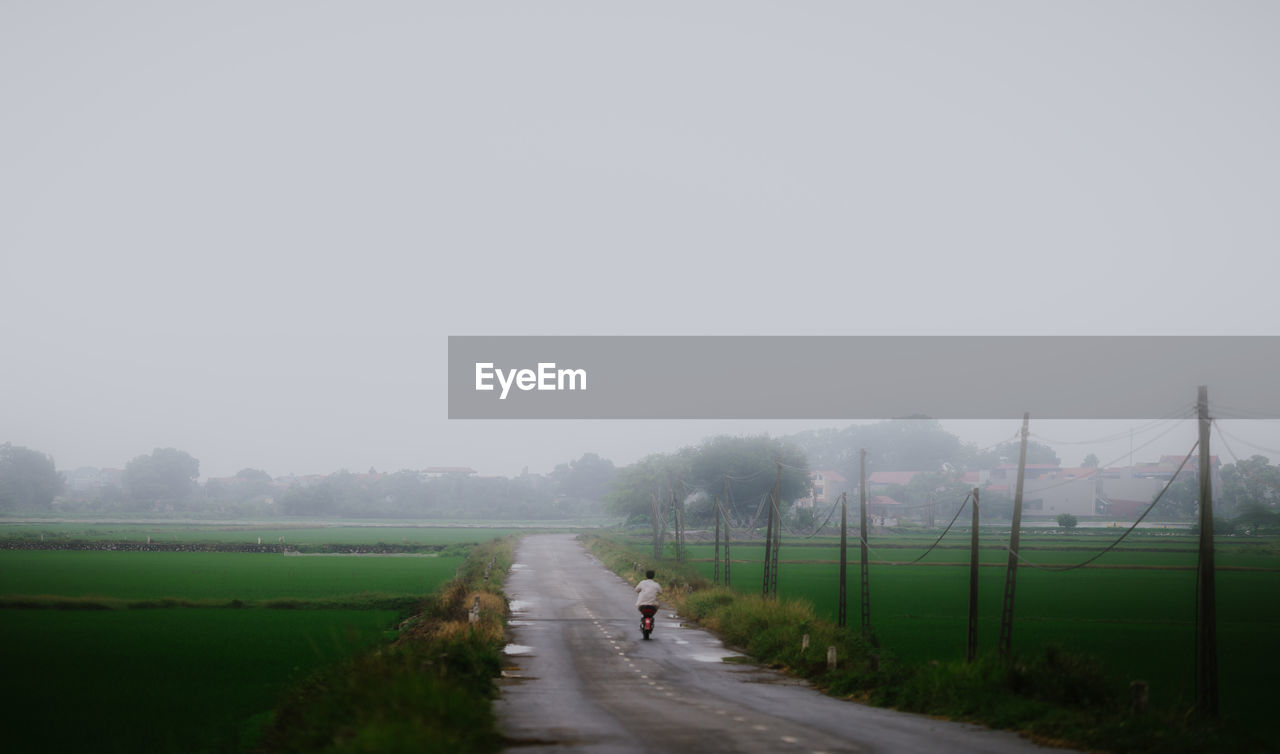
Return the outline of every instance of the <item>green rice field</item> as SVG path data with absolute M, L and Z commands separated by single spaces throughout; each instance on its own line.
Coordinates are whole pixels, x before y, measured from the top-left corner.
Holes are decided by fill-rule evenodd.
M 512 533 L 516 528 L 503 528 L 367 523 L 333 524 L 299 523 L 295 524 L 267 523 L 191 523 L 169 524 L 55 522 L 0 523 L 0 539 L 39 540 L 42 534 L 46 540 L 57 539 L 134 542 L 146 542 L 148 537 L 154 542 L 249 544 L 277 544 L 282 537 L 286 544 L 378 544 L 443 545 L 482 542 Z
M 460 556 L 380 556 L 290 555 L 271 553 L 82 551 L 21 550 L 0 552 L 0 595 L 53 595 L 73 597 L 100 596 L 125 599 L 258 600 L 286 598 L 305 599 L 328 598 L 372 592 L 392 595 L 424 595 L 451 577 L 464 559 Z
M 8 610 L 0 621 L 0 662 L 11 685 L 2 714 L 7 750 L 17 752 L 237 751 L 290 683 L 323 666 L 371 645 L 393 624 L 397 614 L 386 611 L 321 611 L 185 609 L 88 611 Z
M 34 530 L 11 524 L 0 528 L 0 537 L 60 536 L 81 541 L 118 541 L 245 542 L 278 530 L 291 542 L 345 545 L 408 541 L 424 545 L 455 545 L 441 554 L 349 555 L 181 551 L 0 549 L 0 596 L 6 605 L 39 604 L 46 609 L 0 608 L 0 659 L 10 691 L 0 714 L 6 750 L 28 752 L 226 752 L 246 750 L 288 686 L 317 669 L 386 639 L 404 613 L 377 607 L 390 601 L 408 605 L 450 580 L 464 559 L 465 543 L 480 542 L 511 530 L 398 527 L 227 528 L 123 525 L 42 524 Z M 138 602 L 198 606 L 132 609 Z M 50 609 L 56 606 L 113 609 Z M 300 605 L 313 609 L 272 609 Z
M 1018 569 L 1012 638 L 1015 653 L 1033 654 L 1049 644 L 1097 658 L 1118 684 L 1140 679 L 1150 682 L 1153 705 L 1190 705 L 1193 698 L 1195 622 L 1196 554 L 1194 537 L 1138 537 L 1095 561 L 1094 567 L 1058 572 L 1023 566 Z M 938 535 L 870 542 L 869 594 L 871 626 L 882 644 L 908 663 L 963 659 L 966 651 L 969 578 L 968 532 L 961 537 L 950 536 L 943 542 L 956 549 L 936 549 L 917 565 L 904 564 L 922 554 Z M 1270 715 L 1270 682 L 1280 671 L 1280 661 L 1269 651 L 1280 631 L 1280 544 L 1271 539 L 1219 544 L 1216 555 L 1220 701 L 1226 717 L 1258 725 Z M 790 541 L 783 539 L 778 580 L 779 597 L 807 599 L 824 616 L 835 620 L 839 590 L 838 539 Z M 1001 537 L 984 537 L 979 570 L 979 650 L 992 651 L 997 645 L 1008 554 Z M 1074 537 L 1024 534 L 1020 550 L 1024 559 L 1039 564 L 1072 564 L 1082 562 L 1114 540 L 1118 533 Z M 731 573 L 734 588 L 757 593 L 762 589 L 763 543 L 733 543 Z M 846 612 L 849 625 L 860 626 L 859 545 L 854 538 L 848 553 Z M 689 556 L 706 577 L 713 576 L 712 546 L 690 546 Z

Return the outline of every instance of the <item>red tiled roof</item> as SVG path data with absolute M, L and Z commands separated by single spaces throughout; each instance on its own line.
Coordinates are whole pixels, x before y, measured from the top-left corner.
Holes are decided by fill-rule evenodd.
M 1062 468 L 1057 464 L 1025 464 L 1024 469 L 1057 469 Z M 1012 464 L 1002 464 L 996 467 L 998 469 L 1018 469 L 1018 464 L 1014 463 Z
M 1175 469 L 1180 465 L 1186 456 L 1176 455 L 1162 455 L 1157 463 L 1161 466 L 1170 466 Z M 1188 467 L 1199 463 L 1199 454 L 1193 454 L 1187 462 Z M 1210 455 L 1209 459 L 1211 465 L 1219 465 L 1219 457 L 1215 455 Z

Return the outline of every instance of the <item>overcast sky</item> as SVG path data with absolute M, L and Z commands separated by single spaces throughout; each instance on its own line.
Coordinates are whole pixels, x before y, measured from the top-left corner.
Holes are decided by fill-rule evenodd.
M 0 13 L 0 439 L 52 454 L 59 467 L 118 466 L 156 447 L 180 447 L 199 459 L 204 476 L 228 475 L 250 465 L 278 475 L 467 464 L 489 475 L 540 472 L 592 450 L 623 464 L 724 431 L 789 433 L 817 422 L 468 422 L 447 420 L 447 335 L 825 334 L 1280 334 L 1276 297 L 1280 231 L 1280 7 L 1271 2 L 1036 2 L 726 3 L 121 2 L 3 2 Z M 1135 423 L 1033 425 L 1042 438 L 1078 440 L 1125 432 Z M 981 446 L 1013 436 L 1018 423 L 946 425 Z M 1276 421 L 1229 424 L 1240 441 L 1280 449 Z M 1151 446 L 1151 454 L 1185 452 L 1195 437 L 1191 425 Z M 1092 448 L 1060 445 L 1062 460 L 1074 463 Z M 1124 454 L 1128 437 L 1096 452 Z

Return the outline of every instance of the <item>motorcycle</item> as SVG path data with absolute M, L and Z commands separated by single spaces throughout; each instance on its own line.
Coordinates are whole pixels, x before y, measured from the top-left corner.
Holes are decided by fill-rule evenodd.
M 654 617 L 658 609 L 657 605 L 643 605 L 639 608 L 642 615 L 641 626 L 642 635 L 645 640 L 649 640 L 655 624 Z

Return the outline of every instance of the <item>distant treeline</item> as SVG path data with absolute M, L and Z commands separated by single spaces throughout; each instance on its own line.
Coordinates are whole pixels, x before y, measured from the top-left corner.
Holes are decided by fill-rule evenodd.
M 199 462 L 184 451 L 166 447 L 131 460 L 122 471 L 77 469 L 73 485 L 56 469 L 52 457 L 33 450 L 7 444 L 0 446 L 0 514 L 159 514 L 202 517 L 312 517 L 551 520 L 603 514 L 603 499 L 617 472 L 612 462 L 593 453 L 557 466 L 551 474 L 509 477 L 480 477 L 468 470 L 437 474 L 408 470 L 392 473 L 340 471 L 323 477 L 273 478 L 263 470 L 245 468 L 233 477 L 199 482 Z
M 983 450 L 961 440 L 932 419 L 912 419 L 802 432 L 789 436 L 711 437 L 697 445 L 649 455 L 622 469 L 593 452 L 557 466 L 550 474 L 523 474 L 513 477 L 479 476 L 469 469 L 405 470 L 389 473 L 340 471 L 327 476 L 275 477 L 260 469 L 244 468 L 234 476 L 199 481 L 199 461 L 184 451 L 166 447 L 130 460 L 124 468 L 57 471 L 52 456 L 8 443 L 0 446 L 0 515 L 152 514 L 232 518 L 312 517 L 555 520 L 610 514 L 653 526 L 674 522 L 677 509 L 683 526 L 713 526 L 716 498 L 724 498 L 724 508 L 736 527 L 753 523 L 780 480 L 778 507 L 805 531 L 833 510 L 791 504 L 812 494 L 811 471 L 834 472 L 847 481 L 825 487 L 825 500 L 835 500 L 841 489 L 856 490 L 866 448 L 865 471 L 917 471 L 907 484 L 883 485 L 872 493 L 889 496 L 926 525 L 946 524 L 973 486 L 962 473 L 1015 465 L 1021 450 L 1014 439 Z M 1254 533 L 1280 528 L 1280 468 L 1260 454 L 1222 466 L 1214 512 L 1241 521 L 1233 528 Z M 1192 519 L 1197 511 L 1199 491 L 1194 474 L 1183 474 L 1163 493 L 1158 514 L 1163 517 Z M 982 491 L 983 521 L 1008 520 L 1012 514 L 1011 492 L 992 487 Z M 1027 464 L 1058 466 L 1059 458 L 1051 447 L 1031 440 L 1027 448 Z M 1083 465 L 1097 468 L 1099 459 L 1090 453 Z

